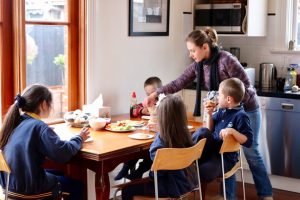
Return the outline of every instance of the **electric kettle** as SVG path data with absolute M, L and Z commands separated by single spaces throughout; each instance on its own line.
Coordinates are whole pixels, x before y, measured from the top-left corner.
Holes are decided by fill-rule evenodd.
M 259 75 L 259 88 L 262 89 L 271 89 L 275 87 L 275 83 L 277 75 L 277 73 L 275 65 L 271 63 L 262 63 L 260 64 Z

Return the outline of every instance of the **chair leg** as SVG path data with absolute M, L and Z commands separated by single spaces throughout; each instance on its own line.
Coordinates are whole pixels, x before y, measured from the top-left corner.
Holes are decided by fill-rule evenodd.
M 243 199 L 246 200 L 245 193 L 245 185 L 244 176 L 243 169 L 241 169 L 241 176 L 243 187 Z

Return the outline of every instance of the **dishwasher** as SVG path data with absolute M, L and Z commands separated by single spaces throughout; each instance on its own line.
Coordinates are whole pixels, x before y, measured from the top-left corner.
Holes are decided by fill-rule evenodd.
M 300 109 L 300 101 L 297 99 L 292 99 L 272 97 L 259 97 L 262 114 L 262 123 L 261 132 L 262 144 L 266 144 L 262 153 L 264 155 L 267 168 L 269 168 L 271 174 L 295 178 L 300 178 Z

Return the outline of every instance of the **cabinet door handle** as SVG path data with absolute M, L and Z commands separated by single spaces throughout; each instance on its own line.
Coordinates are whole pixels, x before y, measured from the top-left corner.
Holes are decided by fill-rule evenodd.
M 285 103 L 281 103 L 282 109 L 289 110 L 293 110 L 294 106 L 294 104 Z

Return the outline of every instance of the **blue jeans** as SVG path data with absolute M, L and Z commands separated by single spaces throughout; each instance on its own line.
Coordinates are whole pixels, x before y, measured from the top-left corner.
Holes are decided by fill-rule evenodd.
M 251 127 L 253 131 L 253 142 L 251 148 L 247 148 L 243 147 L 243 150 L 250 169 L 251 170 L 256 189 L 258 197 L 263 197 L 272 196 L 272 186 L 267 173 L 266 168 L 261 155 L 258 149 L 259 143 L 259 138 L 261 122 L 261 112 L 259 107 L 258 109 L 257 109 L 253 111 L 248 111 L 247 113 L 250 119 L 251 125 Z M 236 187 L 234 183 L 232 182 L 235 182 L 235 177 L 233 177 L 226 180 L 226 192 L 228 187 Z M 228 193 L 225 195 L 229 198 L 228 199 L 232 200 L 236 199 L 235 194 L 228 194 Z M 235 191 L 234 188 L 227 190 L 230 191 Z
M 268 196 L 272 196 L 272 186 L 267 173 L 266 168 L 261 155 L 258 149 L 259 143 L 259 138 L 261 122 L 261 118 L 262 118 L 260 109 L 255 109 L 257 110 L 247 112 L 248 115 L 250 119 L 251 125 L 252 130 L 253 128 L 253 143 L 251 147 L 252 148 L 243 148 L 244 153 L 250 169 L 252 173 L 253 178 L 258 196 L 264 197 Z

